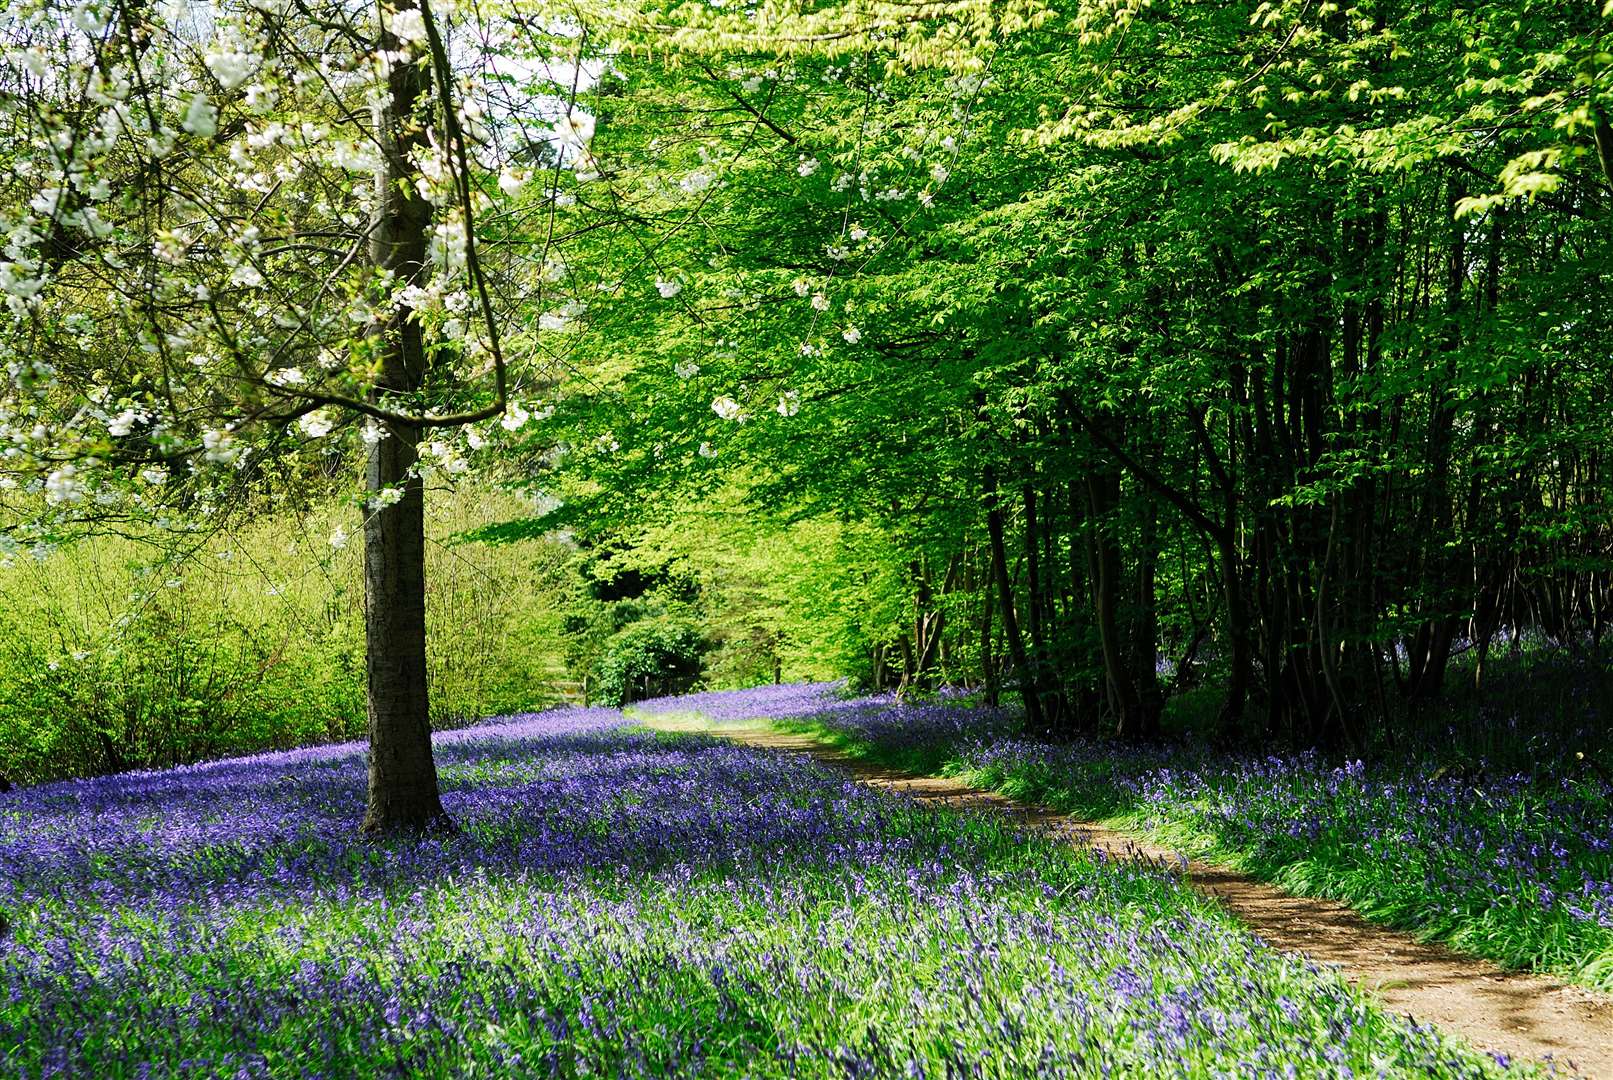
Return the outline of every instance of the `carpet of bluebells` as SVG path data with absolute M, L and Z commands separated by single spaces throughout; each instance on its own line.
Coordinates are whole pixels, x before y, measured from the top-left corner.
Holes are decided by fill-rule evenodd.
M 361 841 L 356 830 L 365 784 L 362 746 L 334 746 L 34 787 L 0 796 L 0 906 L 11 926 L 0 944 L 0 1075 L 30 1077 L 304 1076 L 1163 1077 L 1501 1076 L 1529 1074 L 1373 1010 L 1333 975 L 1267 950 L 1163 869 L 1112 860 L 1031 838 L 993 816 L 942 810 L 864 787 L 810 762 L 701 737 L 660 735 L 598 708 L 522 716 L 437 736 L 446 805 L 462 831 L 421 840 Z
M 1228 755 L 1197 744 L 1140 748 L 1094 739 L 1052 745 L 1020 738 L 1012 713 L 948 702 L 900 703 L 889 695 L 844 701 L 832 685 L 797 688 L 820 698 L 816 713 L 803 701 L 791 701 L 795 726 L 816 729 L 851 749 L 900 767 L 965 775 L 978 784 L 1079 814 L 1140 828 L 1196 854 L 1221 858 L 1295 891 L 1345 900 L 1371 916 L 1419 931 L 1509 964 L 1560 972 L 1592 986 L 1613 990 L 1613 785 L 1592 774 L 1565 777 L 1488 771 L 1448 774 L 1423 763 L 1330 762 L 1314 752 L 1270 756 Z M 740 699 L 726 702 L 719 714 L 765 713 L 765 706 Z

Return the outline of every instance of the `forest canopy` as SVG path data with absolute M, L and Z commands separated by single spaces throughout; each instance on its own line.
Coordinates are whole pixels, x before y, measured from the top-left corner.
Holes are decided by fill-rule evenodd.
M 1020 696 L 1033 731 L 1154 738 L 1171 706 L 1193 704 L 1216 736 L 1362 747 L 1393 736 L 1397 718 L 1532 641 L 1598 655 L 1610 604 L 1608 247 L 1613 144 L 1609 13 L 1595 4 L 953 3 L 324 5 L 279 0 L 150 6 L 34 1 L 8 5 L 0 118 L 5 127 L 0 541 L 11 559 L 40 558 L 107 531 L 166 552 L 203 552 L 224 521 L 340 518 L 331 541 L 362 535 L 364 663 L 375 827 L 433 821 L 425 560 L 434 490 L 518 492 L 437 543 L 571 554 L 568 583 L 543 571 L 541 647 L 567 665 L 566 687 L 623 699 L 693 686 L 811 676 L 908 689 L 959 683 Z

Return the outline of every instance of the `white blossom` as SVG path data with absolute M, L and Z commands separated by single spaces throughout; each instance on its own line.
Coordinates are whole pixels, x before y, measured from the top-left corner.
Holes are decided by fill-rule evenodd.
M 108 423 L 108 434 L 114 437 L 123 437 L 129 435 L 137 418 L 137 413 L 131 408 L 122 411 Z
M 52 472 L 46 478 L 44 487 L 47 502 L 56 505 L 67 505 L 80 501 L 83 495 L 81 482 L 77 478 L 77 468 L 68 462 Z
M 10 54 L 17 60 L 35 77 L 43 77 L 50 70 L 49 63 L 40 47 L 35 46 Z
M 812 308 L 817 311 L 825 311 L 830 307 L 830 302 L 824 293 L 820 291 L 813 294 L 810 303 Z
M 29 207 L 45 217 L 55 217 L 63 196 L 67 193 L 65 188 L 58 186 L 48 186 L 43 188 L 30 199 Z
M 654 285 L 662 298 L 670 299 L 678 295 L 682 290 L 683 286 L 680 281 L 673 279 L 657 280 Z
M 83 32 L 93 37 L 99 37 L 108 25 L 107 17 L 89 4 L 80 4 L 72 11 L 72 21 Z
M 685 359 L 678 362 L 674 367 L 675 374 L 681 379 L 687 380 L 699 374 L 700 370 L 699 364 L 690 359 Z
M 842 336 L 845 341 L 850 344 L 857 344 L 861 339 L 861 331 L 855 326 L 849 326 L 842 331 Z
M 180 228 L 158 232 L 152 248 L 153 255 L 160 260 L 172 264 L 180 263 L 194 241 L 190 234 Z
M 323 409 L 319 409 L 304 415 L 299 419 L 299 428 L 308 437 L 317 439 L 329 435 L 335 426 L 335 418 Z
M 393 13 L 386 19 L 387 29 L 401 41 L 408 43 L 424 43 L 428 37 L 424 17 L 419 9 L 410 7 Z
M 793 417 L 799 412 L 800 405 L 798 391 L 788 391 L 780 397 L 776 410 L 782 417 Z
M 210 430 L 203 433 L 203 444 L 204 456 L 208 461 L 227 464 L 235 460 L 239 452 L 233 444 L 233 437 L 228 431 L 218 430 Z
M 701 442 L 696 452 L 703 458 L 715 458 L 716 452 L 709 442 Z
M 594 134 L 596 119 L 587 113 L 574 109 L 555 123 L 554 130 L 560 144 L 585 151 Z
M 743 421 L 744 417 L 743 410 L 739 403 L 729 396 L 723 395 L 714 399 L 711 404 L 712 409 L 720 419 L 732 421 Z
M 500 190 L 506 197 L 513 197 L 521 191 L 527 180 L 528 176 L 527 172 L 514 170 L 507 167 L 501 170 L 497 183 Z
M 329 538 L 329 543 L 332 548 L 338 550 L 344 549 L 348 544 L 350 537 L 348 532 L 343 526 L 338 526 L 331 534 Z
M 809 177 L 818 171 L 820 164 L 816 159 L 804 154 L 800 155 L 798 164 L 796 170 L 801 177 Z
M 249 288 L 261 287 L 264 283 L 263 275 L 251 263 L 243 262 L 233 270 L 230 279 L 232 283 Z
M 204 61 L 214 76 L 226 90 L 233 90 L 246 81 L 257 68 L 258 58 L 235 47 L 221 42 L 205 55 Z
M 198 93 L 190 102 L 181 125 L 185 131 L 204 139 L 213 137 L 216 133 L 217 128 L 218 110 L 210 104 L 205 93 Z
M 389 486 L 377 490 L 367 501 L 368 508 L 373 511 L 378 511 L 396 504 L 401 501 L 404 493 L 401 486 Z
M 714 179 L 711 173 L 703 169 L 698 169 L 685 176 L 680 182 L 679 186 L 686 193 L 699 193 L 710 187 Z

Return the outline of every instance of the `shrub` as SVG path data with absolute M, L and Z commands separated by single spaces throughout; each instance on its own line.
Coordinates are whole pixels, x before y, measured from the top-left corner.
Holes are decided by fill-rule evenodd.
M 351 510 L 333 503 L 310 514 L 273 514 L 220 533 L 179 556 L 133 539 L 88 539 L 0 570 L 0 773 L 22 783 L 176 764 L 212 757 L 358 737 L 366 730 L 361 548 Z M 456 544 L 451 538 L 478 523 L 510 514 L 517 499 L 485 488 L 433 494 L 429 520 L 435 534 L 428 550 L 428 653 L 434 726 L 449 727 L 488 715 L 539 709 L 558 700 L 565 675 L 561 660 L 559 594 L 573 550 L 543 537 L 508 545 Z M 340 524 L 355 537 L 345 545 L 331 541 Z
M 610 637 L 596 666 L 597 698 L 599 702 L 619 706 L 635 700 L 688 690 L 701 676 L 706 643 L 696 624 L 680 618 L 663 616 L 634 623 Z

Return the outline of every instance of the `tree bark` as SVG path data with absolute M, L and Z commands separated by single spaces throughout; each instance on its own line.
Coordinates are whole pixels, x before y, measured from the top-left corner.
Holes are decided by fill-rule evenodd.
M 1119 479 L 1117 473 L 1107 467 L 1090 471 L 1087 478 L 1090 517 L 1093 523 L 1095 548 L 1093 592 L 1102 659 L 1111 700 L 1115 732 L 1129 739 L 1144 734 L 1141 703 L 1126 656 L 1127 644 L 1120 628 L 1119 613 L 1122 571 L 1122 555 L 1113 517 L 1119 498 Z
M 1046 728 L 1037 687 L 1014 608 L 1014 592 L 1007 565 L 1004 522 L 999 500 L 995 469 L 988 463 L 983 470 L 983 493 L 985 497 L 989 540 L 994 574 L 1000 601 L 1005 640 L 1018 675 L 1026 713 L 1026 721 L 1029 731 L 1044 734 Z
M 419 831 L 447 826 L 431 747 L 427 680 L 423 485 L 415 470 L 420 429 L 393 422 L 371 452 L 366 477 L 372 505 L 364 526 L 369 760 L 367 808 L 362 827 L 365 832 Z M 432 207 L 418 192 L 410 152 L 428 144 L 420 111 L 431 86 L 426 64 L 411 58 L 394 64 L 389 75 L 388 100 L 377 130 L 385 161 L 377 176 L 377 207 L 370 249 L 372 264 L 398 284 L 419 282 L 424 276 Z M 380 342 L 380 371 L 375 396 L 416 391 L 424 380 L 426 359 L 420 326 L 408 308 L 395 308 L 373 329 Z M 382 49 L 408 52 L 390 32 L 383 34 Z

